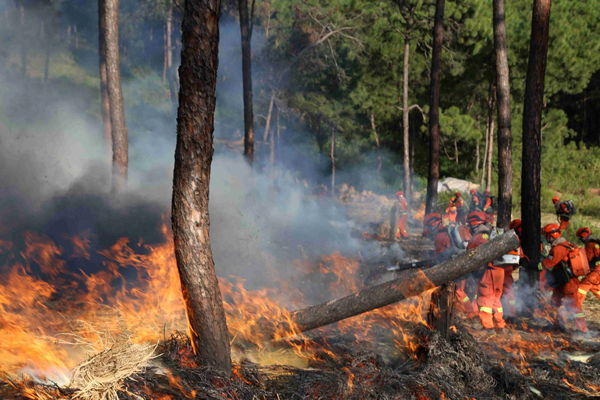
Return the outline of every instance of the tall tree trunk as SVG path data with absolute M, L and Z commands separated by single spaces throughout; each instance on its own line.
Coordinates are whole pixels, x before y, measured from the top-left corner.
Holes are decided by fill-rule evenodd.
M 332 180 L 331 182 L 332 196 L 335 196 L 335 127 L 332 126 L 331 141 L 331 152 L 332 174 Z
M 455 157 L 455 162 L 458 167 L 459 162 L 459 158 L 458 151 L 457 141 L 455 139 L 454 141 Z
M 477 140 L 476 149 L 476 172 L 479 172 L 480 164 L 481 160 L 480 159 L 480 144 L 479 140 Z
M 101 112 L 107 149 L 112 149 L 112 131 L 110 115 L 110 106 L 108 90 L 108 84 L 106 58 L 106 47 L 105 40 L 106 28 L 105 9 L 103 1 L 99 0 L 99 10 L 99 63 L 100 81 L 101 97 Z
M 216 78 L 218 63 L 220 0 L 187 0 L 185 4 L 183 23 L 183 46 L 180 73 L 181 85 L 177 123 L 177 143 L 175 157 L 172 210 L 172 222 L 176 257 L 188 319 L 192 344 L 196 354 L 202 362 L 226 373 L 231 373 L 230 345 L 223 303 L 214 266 L 209 237 L 210 220 L 208 208 L 211 164 L 213 153 L 213 140 Z
M 274 102 L 276 95 L 276 94 L 275 90 L 272 90 L 267 116 L 265 129 L 263 137 L 263 142 L 267 141 L 270 129 L 270 125 L 271 121 Z
M 536 265 L 540 260 L 541 212 L 540 207 L 541 185 L 541 130 L 545 75 L 547 56 L 551 0 L 533 0 L 533 10 L 530 49 L 524 102 L 523 119 L 522 176 L 522 198 L 521 203 L 523 252 L 529 257 L 532 265 Z
M 173 0 L 168 0 L 167 4 L 168 8 L 167 13 L 166 33 L 167 45 L 167 78 L 169 82 L 169 86 L 173 112 L 176 116 L 177 110 L 177 93 L 176 80 L 175 76 L 176 72 L 173 66 Z
M 168 55 L 167 34 L 167 27 L 165 22 L 163 33 L 163 49 L 164 55 L 163 70 L 162 79 L 163 83 L 166 83 L 167 76 L 168 62 Z
M 434 38 L 432 54 L 432 63 L 430 89 L 429 135 L 430 139 L 429 166 L 428 182 L 426 204 L 426 213 L 430 213 L 435 211 L 437 203 L 437 189 L 439 177 L 439 156 L 440 138 L 439 115 L 440 82 L 441 70 L 441 56 L 443 40 L 443 23 L 445 0 L 436 0 L 436 6 L 434 28 L 433 36 Z
M 376 128 L 374 116 L 373 112 L 371 112 L 370 116 L 370 120 L 373 133 L 376 146 L 378 154 L 378 163 L 377 172 L 379 176 L 381 171 L 382 165 L 382 160 L 380 146 L 379 140 Z
M 408 90 L 409 67 L 410 51 L 410 33 L 412 21 L 412 14 L 407 27 L 408 32 L 404 38 L 405 41 L 403 63 L 403 100 L 402 104 L 403 110 L 403 151 L 404 187 L 405 197 L 410 206 L 412 202 L 412 195 L 410 192 L 410 171 L 409 122 Z
M 492 113 L 490 120 L 489 143 L 488 151 L 487 176 L 486 190 L 489 191 L 491 190 L 492 171 L 493 159 L 493 147 L 494 142 L 493 140 L 494 136 L 495 122 L 494 114 L 495 108 L 495 100 L 491 107 Z M 495 92 L 494 95 L 495 98 Z
M 247 0 L 238 0 L 240 20 L 241 37 L 242 47 L 242 61 L 243 83 L 244 119 L 245 134 L 244 147 L 244 153 L 249 163 L 252 164 L 254 156 L 254 128 L 253 105 L 252 80 L 251 41 L 252 32 Z
M 491 155 L 490 148 L 492 144 L 491 133 L 493 129 L 494 125 L 495 95 L 494 89 L 494 85 L 490 84 L 490 88 L 489 88 L 487 105 L 488 107 L 488 112 L 486 124 L 486 143 L 485 147 L 481 181 L 481 188 L 483 188 L 486 181 L 486 175 L 488 171 L 488 167 L 491 163 L 492 160 L 490 156 Z M 489 182 L 487 186 L 489 187 Z
M 26 0 L 21 0 L 19 5 L 20 17 L 20 31 L 19 33 L 20 37 L 21 67 L 21 72 L 24 77 L 26 74 L 27 50 L 26 30 L 25 17 L 25 10 L 24 1 Z
M 111 128 L 111 132 L 113 155 L 113 191 L 117 191 L 123 189 L 127 184 L 128 150 L 127 130 L 125 122 L 123 97 L 122 93 L 121 80 L 119 57 L 119 40 L 118 26 L 119 0 L 99 0 L 99 6 L 104 9 L 101 15 L 103 17 L 104 37 L 102 55 L 106 62 L 107 82 Z
M 513 176 L 512 165 L 512 146 L 510 100 L 509 71 L 507 53 L 506 22 L 505 21 L 505 0 L 493 0 L 494 16 L 494 38 L 496 57 L 497 100 L 498 114 L 498 195 L 499 201 L 497 219 L 497 226 L 504 229 L 508 229 L 511 220 L 512 200 L 512 180 Z

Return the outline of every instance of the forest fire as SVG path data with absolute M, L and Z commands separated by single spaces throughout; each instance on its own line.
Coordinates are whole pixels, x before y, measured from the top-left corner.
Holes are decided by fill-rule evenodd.
M 140 390 L 151 398 L 196 398 L 199 389 L 191 387 L 183 371 L 199 370 L 188 340 L 175 332 L 187 330 L 170 233 L 163 225 L 164 243 L 150 246 L 140 241 L 134 246 L 124 237 L 107 249 L 93 249 L 86 234 L 68 238 L 70 247 L 62 248 L 43 235 L 25 232 L 22 251 L 14 243 L 2 242 L 3 255 L 0 335 L 5 339 L 0 343 L 0 368 L 23 398 L 37 399 L 64 396 L 58 389 L 40 388 L 35 382 L 46 381 L 66 385 L 71 379 L 71 370 L 92 353 L 102 351 L 102 335 L 125 335 L 134 343 L 162 343 L 157 352 L 176 362 L 169 367 L 160 362 L 151 373 L 156 379 L 166 376 L 163 389 L 154 388 L 147 382 Z M 411 373 L 426 376 L 425 368 L 432 362 L 431 332 L 427 326 L 425 315 L 429 303 L 427 294 L 407 302 L 398 303 L 304 334 L 296 332 L 288 310 L 302 308 L 308 301 L 294 281 L 304 280 L 321 281 L 328 292 L 327 299 L 340 297 L 363 289 L 359 262 L 336 253 L 323 257 L 320 262 L 297 261 L 298 275 L 295 280 L 280 282 L 273 288 L 246 291 L 242 280 L 234 278 L 220 279 L 233 354 L 238 363 L 234 366 L 232 382 L 219 377 L 207 378 L 214 389 L 228 391 L 231 385 L 265 387 L 256 380 L 265 379 L 274 385 L 273 376 L 282 377 L 281 365 L 288 365 L 286 374 L 317 368 L 326 376 L 333 367 L 344 385 L 342 398 L 386 385 L 389 365 L 401 365 Z M 473 332 L 485 354 L 517 368 L 522 377 L 538 384 L 540 360 L 557 373 L 561 370 L 551 361 L 552 355 L 578 351 L 599 351 L 588 343 L 574 342 L 567 337 L 536 333 L 532 329 L 514 330 L 502 336 L 487 336 L 476 328 Z M 575 393 L 590 394 L 600 382 L 580 375 L 574 367 L 561 382 Z M 309 389 L 315 397 L 339 398 L 340 393 L 329 394 L 331 383 L 321 382 Z M 291 328 L 292 332 L 276 331 L 274 337 L 265 336 L 260 323 L 265 320 L 288 322 L 276 325 L 276 329 Z M 84 272 L 84 266 L 96 255 L 101 256 L 104 268 L 97 272 Z M 412 384 L 409 389 L 420 398 L 430 398 L 431 394 Z M 466 341 L 464 328 L 453 328 L 454 336 Z M 249 368 L 259 368 L 264 375 L 248 376 Z M 176 394 L 161 394 L 165 387 Z M 439 398 L 446 396 L 440 386 Z M 371 352 L 368 356 L 355 349 Z M 73 272 L 73 264 L 82 266 Z

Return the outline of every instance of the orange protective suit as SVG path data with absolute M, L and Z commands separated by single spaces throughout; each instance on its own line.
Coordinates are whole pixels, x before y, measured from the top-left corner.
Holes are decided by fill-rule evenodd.
M 448 216 L 449 221 L 453 223 L 456 223 L 457 219 L 457 214 L 458 212 L 457 207 L 453 206 L 454 205 L 449 205 L 446 210 L 445 210 Z
M 575 324 L 580 331 L 587 332 L 587 324 L 585 319 L 585 315 L 581 306 L 578 300 L 579 279 L 575 277 L 564 285 L 554 289 L 552 295 L 552 302 L 558 309 L 562 304 L 569 312 L 573 313 Z M 543 270 L 551 271 L 555 268 L 563 268 L 561 262 L 568 262 L 568 256 L 570 244 L 562 236 L 555 241 L 548 257 L 542 263 Z
M 435 251 L 436 256 L 435 259 L 436 262 L 442 262 L 450 258 L 455 252 L 450 237 L 446 228 L 440 228 L 434 239 Z M 457 282 L 456 297 L 466 312 L 472 312 L 474 308 L 469 297 L 466 292 L 466 287 L 467 279 L 466 278 Z M 460 235 L 463 241 L 471 241 L 472 236 L 469 230 L 466 226 L 462 225 L 458 227 Z
M 400 210 L 400 215 L 398 223 L 399 228 L 398 230 L 397 237 L 408 238 L 409 236 L 406 230 L 406 226 L 408 217 L 408 205 L 407 200 L 403 197 L 398 197 L 399 204 Z
M 456 212 L 456 214 L 455 221 L 459 223 L 460 224 L 465 225 L 466 221 L 466 215 L 464 209 L 464 202 L 461 196 L 456 196 L 456 195 L 451 198 L 447 211 L 452 208 L 455 208 Z
M 578 306 L 581 307 L 586 297 L 587 293 L 591 290 L 594 295 L 600 300 L 600 243 L 593 239 L 586 243 L 585 249 L 590 267 L 590 271 L 586 277 L 579 283 L 578 294 Z
M 503 309 L 501 301 L 503 290 L 505 272 L 503 266 L 493 266 L 490 262 L 486 268 L 483 276 L 478 284 L 477 293 L 477 304 L 479 307 L 479 315 L 481 323 L 485 329 L 493 329 L 495 325 L 499 330 L 504 328 L 506 324 L 503 318 Z M 469 251 L 488 241 L 489 237 L 489 233 L 477 233 L 470 241 L 466 251 Z

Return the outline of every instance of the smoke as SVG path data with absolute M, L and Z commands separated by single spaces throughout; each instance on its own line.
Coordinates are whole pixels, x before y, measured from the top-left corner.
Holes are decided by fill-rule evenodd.
M 148 72 L 135 77 L 124 77 L 123 86 L 129 135 L 129 186 L 127 191 L 117 196 L 110 194 L 110 155 L 101 124 L 97 68 L 88 53 L 85 57 L 87 66 L 71 65 L 75 73 L 85 75 L 84 83 L 70 82 L 52 61 L 50 83 L 44 83 L 33 53 L 26 77 L 19 72 L 18 46 L 10 46 L 7 64 L 0 66 L 0 237 L 20 244 L 23 232 L 30 230 L 45 234 L 67 250 L 70 245 L 67 238 L 85 233 L 96 250 L 110 246 L 122 237 L 128 237 L 134 246 L 141 239 L 148 244 L 164 240 L 159 227 L 164 223 L 169 224 L 172 177 L 176 135 L 176 125 L 168 93 L 157 72 Z M 273 177 L 268 169 L 260 165 L 252 171 L 240 154 L 218 145 L 213 162 L 210 193 L 211 241 L 218 276 L 242 276 L 249 288 L 268 286 L 278 279 L 297 274 L 294 259 L 316 260 L 322 255 L 335 252 L 355 256 L 362 250 L 362 256 L 378 258 L 383 252 L 379 245 L 361 249 L 361 244 L 351 234 L 358 229 L 347 217 L 344 209 L 332 201 L 316 196 L 315 186 L 303 183 L 324 181 L 323 166 L 303 156 L 312 150 L 304 147 L 299 151 L 283 143 L 280 155 L 283 173 Z M 243 113 L 239 27 L 235 21 L 223 21 L 221 25 L 220 55 L 215 137 L 228 139 L 243 137 Z M 102 256 L 96 255 L 84 266 L 68 260 L 69 268 L 93 271 L 102 268 Z M 254 51 L 259 52 L 264 40 L 257 32 L 254 41 Z M 256 79 L 254 93 L 260 93 L 261 83 Z M 258 122 L 256 132 L 263 131 Z M 400 248 L 390 251 L 398 255 Z M 255 69 L 257 78 L 262 71 Z

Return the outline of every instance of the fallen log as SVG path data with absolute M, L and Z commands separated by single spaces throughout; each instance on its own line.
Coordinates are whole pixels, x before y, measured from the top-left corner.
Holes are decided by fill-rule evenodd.
M 294 326 L 295 333 L 307 331 L 337 322 L 420 294 L 428 290 L 460 278 L 482 268 L 488 263 L 519 247 L 519 241 L 515 232 L 511 230 L 468 252 L 464 253 L 426 270 L 412 269 L 400 272 L 398 278 L 379 285 L 371 286 L 361 291 L 339 299 L 305 308 L 291 313 L 290 320 Z

